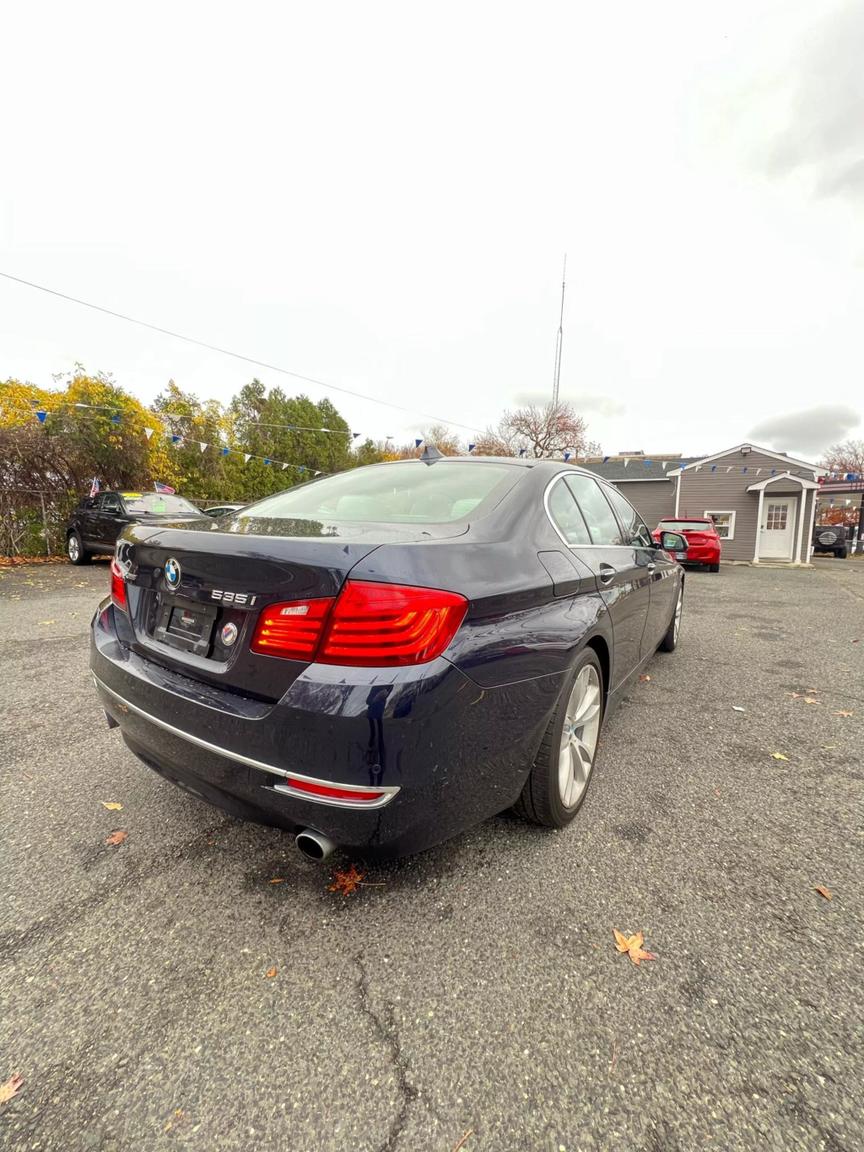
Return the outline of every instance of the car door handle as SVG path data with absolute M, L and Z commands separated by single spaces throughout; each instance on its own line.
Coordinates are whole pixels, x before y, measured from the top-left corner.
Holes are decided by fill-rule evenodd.
M 614 578 L 616 574 L 616 569 L 612 566 L 602 562 L 599 566 L 599 578 L 602 584 L 609 584 Z

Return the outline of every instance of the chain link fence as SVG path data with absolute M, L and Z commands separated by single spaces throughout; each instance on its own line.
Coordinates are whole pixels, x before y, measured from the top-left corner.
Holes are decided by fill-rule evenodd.
M 65 550 L 65 529 L 68 518 L 81 497 L 74 492 L 16 488 L 0 488 L 0 557 L 16 557 L 64 554 Z

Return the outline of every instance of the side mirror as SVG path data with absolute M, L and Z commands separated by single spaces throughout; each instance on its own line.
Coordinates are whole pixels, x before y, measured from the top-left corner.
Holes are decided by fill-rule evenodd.
M 665 531 L 661 533 L 660 548 L 680 558 L 685 555 L 688 549 L 688 544 L 686 538 L 681 534 L 673 532 Z

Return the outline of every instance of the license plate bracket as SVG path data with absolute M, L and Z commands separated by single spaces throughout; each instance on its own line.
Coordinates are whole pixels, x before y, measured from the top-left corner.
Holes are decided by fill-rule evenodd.
M 157 622 L 154 632 L 154 639 L 171 647 L 201 656 L 207 656 L 210 650 L 217 611 L 217 607 L 172 598 L 160 597 L 157 615 Z

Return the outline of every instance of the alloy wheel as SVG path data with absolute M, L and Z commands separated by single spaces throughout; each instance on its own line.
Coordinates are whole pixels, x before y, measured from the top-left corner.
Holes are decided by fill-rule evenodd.
M 77 537 L 73 534 L 68 538 L 67 551 L 69 556 L 72 561 L 75 562 L 79 559 L 80 549 Z
M 598 742 L 601 716 L 601 690 L 599 677 L 594 665 L 586 664 L 576 677 L 567 705 L 562 733 L 559 757 L 559 793 L 564 808 L 573 808 L 579 801 L 588 783 Z

